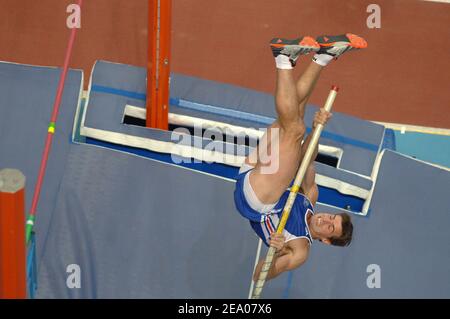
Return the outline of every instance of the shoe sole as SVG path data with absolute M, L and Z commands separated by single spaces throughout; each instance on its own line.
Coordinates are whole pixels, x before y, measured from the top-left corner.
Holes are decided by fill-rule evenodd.
M 308 36 L 306 36 L 302 38 L 302 39 L 298 44 L 286 43 L 271 43 L 270 45 L 272 48 L 281 49 L 285 47 L 286 46 L 300 46 L 305 49 L 317 50 L 321 48 L 320 47 L 319 43 L 313 38 Z M 280 39 L 279 39 L 279 40 L 283 41 Z
M 349 46 L 356 49 L 362 49 L 367 48 L 368 44 L 367 44 L 366 40 L 361 37 L 354 34 L 348 33 L 347 32 L 346 36 L 349 41 L 348 47 Z M 318 44 L 322 47 L 329 47 L 333 46 L 333 45 L 338 42 L 330 42 L 332 43 L 328 43 Z
M 350 42 L 350 45 L 354 48 L 358 49 L 362 49 L 367 48 L 368 45 L 366 40 L 361 37 L 354 34 L 348 33 L 346 35 Z

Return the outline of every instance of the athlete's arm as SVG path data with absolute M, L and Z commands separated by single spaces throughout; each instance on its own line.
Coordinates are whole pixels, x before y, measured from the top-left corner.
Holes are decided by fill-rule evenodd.
M 315 182 L 315 171 L 314 162 L 317 156 L 318 152 L 318 143 L 315 148 L 309 165 L 304 176 L 301 186 L 306 196 L 310 199 L 314 205 L 318 198 L 318 190 L 317 186 Z M 331 116 L 331 113 L 327 112 L 322 107 L 319 112 L 316 112 L 313 123 L 313 130 L 319 124 L 325 125 Z M 304 156 L 311 141 L 313 134 L 309 134 L 302 146 L 302 155 Z
M 276 248 L 280 246 L 280 237 L 283 242 L 282 248 L 277 250 L 276 254 L 274 256 L 271 267 L 265 280 L 269 280 L 273 278 L 286 271 L 292 270 L 302 265 L 306 261 L 308 254 L 308 244 L 306 240 L 301 238 L 292 240 L 286 245 L 284 242 L 284 235 L 272 234 L 271 238 L 270 245 Z M 256 266 L 255 271 L 253 278 L 255 282 L 257 281 L 265 260 L 264 259 L 259 261 L 258 265 Z
M 311 163 L 308 168 L 307 170 L 301 186 L 304 194 L 311 202 L 314 206 L 318 199 L 319 192 L 317 184 L 315 182 L 315 170 L 314 163 Z

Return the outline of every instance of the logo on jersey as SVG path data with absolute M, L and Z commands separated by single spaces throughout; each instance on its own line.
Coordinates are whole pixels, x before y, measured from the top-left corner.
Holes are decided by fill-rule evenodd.
M 280 209 L 272 209 L 272 210 L 267 213 L 269 214 L 277 214 L 283 210 L 283 208 L 278 208 Z
M 310 201 L 306 197 L 305 195 L 303 202 L 303 204 L 305 208 L 310 206 Z

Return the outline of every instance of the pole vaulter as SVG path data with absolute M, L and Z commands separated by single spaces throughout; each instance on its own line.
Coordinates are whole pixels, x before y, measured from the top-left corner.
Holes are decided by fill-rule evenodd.
M 277 234 L 282 234 L 291 211 L 294 202 L 300 189 L 301 184 L 311 160 L 313 154 L 324 126 L 322 124 L 318 124 L 318 126 L 314 129 L 312 139 L 308 147 L 305 155 L 299 168 L 292 187 L 287 201 L 283 210 L 282 216 L 277 228 Z M 252 299 L 259 299 L 261 295 L 266 279 L 268 272 L 271 267 L 275 252 L 276 251 L 274 247 L 270 247 L 265 259 L 262 270 L 256 283 L 253 290 Z M 339 88 L 333 85 L 330 91 L 324 107 L 327 112 L 330 112 Z

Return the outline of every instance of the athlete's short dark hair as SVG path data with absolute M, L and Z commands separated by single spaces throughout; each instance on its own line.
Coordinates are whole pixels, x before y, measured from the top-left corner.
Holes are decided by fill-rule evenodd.
M 338 237 L 332 237 L 329 239 L 332 245 L 339 246 L 348 246 L 351 242 L 352 240 L 353 226 L 350 215 L 346 213 L 340 213 L 342 214 L 337 214 L 342 217 L 342 234 Z

